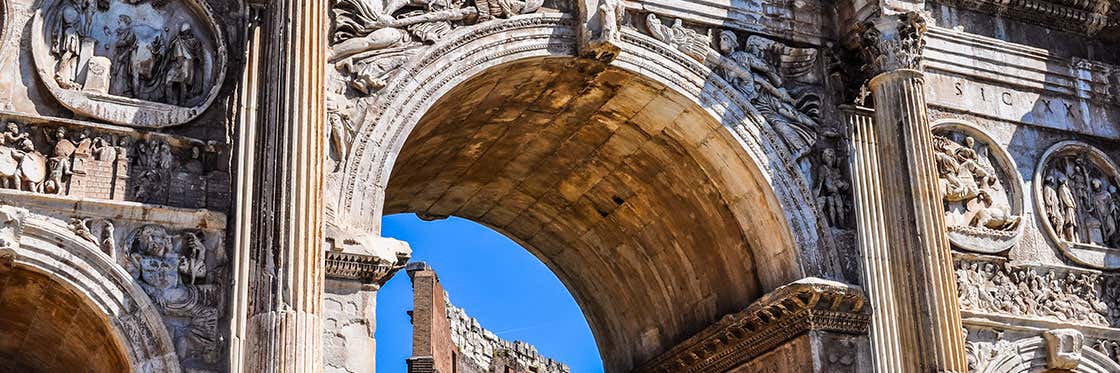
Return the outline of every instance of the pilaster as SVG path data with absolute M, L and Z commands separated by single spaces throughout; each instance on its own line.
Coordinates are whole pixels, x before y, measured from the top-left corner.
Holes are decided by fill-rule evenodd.
M 262 72 L 263 100 L 268 105 L 260 108 L 261 122 L 254 149 L 256 158 L 251 213 L 251 240 L 248 249 L 247 337 L 244 346 L 244 372 L 315 372 L 323 370 L 322 317 L 324 276 L 323 183 L 325 101 L 324 96 L 327 39 L 327 0 L 280 0 L 267 2 L 264 22 L 267 52 Z
M 857 226 L 857 245 L 860 249 L 863 284 L 867 291 L 868 300 L 873 310 L 870 322 L 870 334 L 876 372 L 895 372 L 912 371 L 916 369 L 915 361 L 905 359 L 902 353 L 904 347 L 903 335 L 900 331 L 900 319 L 912 317 L 912 315 L 901 313 L 895 303 L 895 275 L 893 271 L 889 237 L 885 229 L 887 216 L 880 193 L 884 189 L 883 180 L 879 172 L 879 155 L 874 122 L 874 111 L 865 108 L 848 106 L 841 109 L 850 130 L 850 165 Z M 913 348 L 917 341 L 910 337 L 905 344 L 906 348 Z
M 869 207 L 878 204 L 883 209 L 866 208 L 859 214 L 891 214 L 880 219 L 876 217 L 861 220 L 860 230 L 883 231 L 887 240 L 886 261 L 891 278 L 893 306 L 888 299 L 878 298 L 881 312 L 891 312 L 891 306 L 903 317 L 896 317 L 897 329 L 894 334 L 882 329 L 876 335 L 876 346 L 886 348 L 889 339 L 897 339 L 900 351 L 876 350 L 880 370 L 889 371 L 895 360 L 907 365 L 915 364 L 918 372 L 938 371 L 967 372 L 956 284 L 945 225 L 924 91 L 924 78 L 921 68 L 926 23 L 919 13 L 902 13 L 880 17 L 864 25 L 860 43 L 873 78 L 867 83 L 874 101 L 874 146 L 878 176 L 878 193 L 868 190 L 863 195 Z

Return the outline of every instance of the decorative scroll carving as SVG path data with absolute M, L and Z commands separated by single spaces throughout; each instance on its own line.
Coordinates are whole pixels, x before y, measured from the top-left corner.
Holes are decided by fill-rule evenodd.
M 956 258 L 956 272 L 960 303 L 962 311 L 1043 319 L 1086 325 L 1112 327 L 1120 327 L 1120 276 L 1056 268 L 1011 266 L 1001 259 L 986 260 L 981 258 L 961 255 Z
M 216 254 L 210 254 L 199 233 L 191 231 L 172 233 L 165 228 L 157 225 L 144 225 L 132 232 L 128 239 L 128 254 L 126 266 L 142 289 L 149 295 L 159 310 L 170 333 L 178 356 L 183 359 L 185 365 L 205 365 L 218 363 L 223 353 L 221 335 L 218 324 L 224 302 L 222 283 L 225 274 L 223 269 L 210 267 L 215 264 L 219 266 L 225 261 Z
M 50 92 L 66 107 L 78 114 L 123 125 L 154 128 L 181 124 L 196 118 L 215 99 L 224 75 L 226 53 L 217 27 L 205 6 L 192 0 L 105 0 L 96 2 L 79 0 L 49 0 L 43 2 L 34 19 L 32 47 L 39 74 Z
M 820 79 L 817 49 L 791 47 L 780 42 L 755 35 L 747 37 L 745 43 L 741 43 L 737 34 L 728 30 L 720 31 L 717 44 L 718 51 L 709 46 L 708 37 L 686 28 L 677 20 L 670 26 L 665 26 L 656 15 L 650 14 L 647 18 L 647 28 L 652 36 L 674 47 L 709 66 L 746 96 L 752 104 L 781 136 L 796 159 L 801 160 L 813 149 L 818 137 L 821 104 L 819 87 Z
M 1035 202 L 1045 232 L 1062 250 L 1067 256 L 1079 263 L 1096 268 L 1109 269 L 1120 269 L 1120 258 L 1115 257 L 1120 253 L 1120 193 L 1117 189 L 1120 184 L 1120 175 L 1114 163 L 1102 152 L 1086 144 L 1078 142 L 1062 142 L 1051 147 L 1044 155 L 1035 173 Z
M 872 75 L 902 69 L 922 70 L 922 54 L 926 43 L 924 36 L 926 29 L 926 21 L 921 15 L 915 12 L 910 12 L 889 16 L 882 16 L 872 22 L 868 22 L 861 26 L 861 51 L 866 62 L 865 69 Z
M 866 334 L 870 319 L 864 308 L 865 298 L 860 290 L 840 283 L 812 278 L 807 278 L 781 287 L 766 295 L 741 312 L 725 316 L 718 322 L 641 367 L 637 372 L 702 372 L 723 371 L 739 365 L 809 330 L 820 330 L 851 334 Z
M 1043 332 L 1041 336 L 1028 337 L 1014 341 L 1006 341 L 1001 332 L 994 341 L 970 341 L 967 345 L 970 372 L 987 373 L 1057 371 L 1066 372 L 1091 372 L 1096 373 L 1113 372 L 1120 370 L 1120 366 L 1111 360 L 1107 355 L 1084 344 L 1084 337 L 1079 331 L 1071 329 L 1056 329 Z
M 221 209 L 228 205 L 228 192 L 221 192 L 228 187 L 228 173 L 217 170 L 217 146 L 178 138 L 129 132 L 94 131 L 83 127 L 21 125 L 15 122 L 7 122 L 0 136 L 0 188 L 14 189 L 39 193 L 161 204 L 181 207 Z
M 350 87 L 362 94 L 371 94 L 385 86 L 390 75 L 400 67 L 424 45 L 434 43 L 453 29 L 497 18 L 508 18 L 537 11 L 543 4 L 543 0 L 476 0 L 472 6 L 460 1 L 422 0 L 411 1 L 391 0 L 334 0 L 333 7 L 334 25 L 329 60 L 348 78 Z
M 991 138 L 978 129 L 962 123 L 944 122 L 934 126 L 934 155 L 938 169 L 940 187 L 945 209 L 945 218 L 950 240 L 955 246 L 968 250 L 986 253 L 997 253 L 1009 249 L 1022 235 L 1023 227 L 1020 223 L 1023 210 L 1021 199 L 1022 189 L 1015 173 L 1016 167 L 1010 156 L 992 142 Z

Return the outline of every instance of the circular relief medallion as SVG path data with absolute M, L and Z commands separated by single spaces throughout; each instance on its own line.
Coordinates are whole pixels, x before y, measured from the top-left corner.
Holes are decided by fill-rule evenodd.
M 1016 243 L 1022 235 L 1023 227 L 1021 220 L 1024 204 L 1022 198 L 1022 184 L 1015 171 L 1016 167 L 1012 158 L 985 133 L 979 129 L 967 124 L 958 122 L 942 122 L 933 126 L 935 159 L 938 171 L 938 180 L 945 211 L 945 218 L 950 242 L 961 249 L 989 254 L 1006 251 Z
M 1034 202 L 1045 232 L 1069 258 L 1081 264 L 1100 269 L 1120 269 L 1120 234 L 1117 229 L 1120 224 L 1120 195 L 1116 189 L 1120 182 L 1116 166 L 1105 153 L 1085 143 L 1074 141 L 1065 141 L 1054 145 L 1044 154 L 1034 174 Z
M 145 128 L 157 128 L 181 124 L 196 118 L 214 101 L 224 77 L 226 50 L 209 10 L 194 0 L 44 0 L 35 15 L 32 27 L 32 51 L 38 75 L 50 92 L 61 104 L 79 115 L 122 125 Z

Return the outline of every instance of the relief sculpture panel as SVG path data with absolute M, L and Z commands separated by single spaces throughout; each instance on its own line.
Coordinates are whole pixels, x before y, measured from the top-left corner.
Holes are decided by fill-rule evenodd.
M 1044 154 L 1035 172 L 1035 205 L 1044 227 L 1043 232 L 1073 261 L 1090 267 L 1109 270 L 1120 269 L 1120 238 L 1120 196 L 1117 189 L 1120 182 L 1117 167 L 1105 153 L 1087 144 L 1074 141 L 1065 141 L 1054 145 Z
M 955 246 L 967 250 L 984 253 L 998 253 L 1010 249 L 1022 235 L 1023 227 L 1021 223 L 1023 210 L 1022 189 L 1013 159 L 986 134 L 973 126 L 955 122 L 943 122 L 933 126 L 935 156 L 949 239 Z
M 203 112 L 214 100 L 224 76 L 226 52 L 217 27 L 205 5 L 189 0 L 46 0 L 36 12 L 32 27 L 32 49 L 37 72 L 42 82 L 61 104 L 79 115 L 123 125 L 152 128 L 166 127 L 188 122 Z

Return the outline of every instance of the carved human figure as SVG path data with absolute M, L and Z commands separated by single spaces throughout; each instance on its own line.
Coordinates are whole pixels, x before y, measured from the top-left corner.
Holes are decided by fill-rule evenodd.
M 166 56 L 167 68 L 164 84 L 165 96 L 169 103 L 176 105 L 187 105 L 194 98 L 201 87 L 199 83 L 202 53 L 201 43 L 196 37 L 189 23 L 184 23 L 180 26 L 178 34 L 170 41 Z
M 328 151 L 328 156 L 334 156 L 335 162 L 334 171 L 338 171 L 349 151 L 350 137 L 353 131 L 346 113 L 349 109 L 349 104 L 345 97 L 336 93 L 329 93 L 327 97 L 327 106 L 328 120 L 326 124 L 327 128 L 326 138 L 328 139 L 330 147 Z
M 118 26 L 115 32 L 116 39 L 113 46 L 112 69 L 110 90 L 111 94 L 129 97 L 134 97 L 138 89 L 139 79 L 133 66 L 134 56 L 138 48 L 137 38 L 132 28 L 132 19 L 127 15 L 120 15 L 118 19 Z
M 621 0 L 602 0 L 597 10 L 600 18 L 600 33 L 597 42 L 612 43 L 617 43 L 621 37 L 621 26 L 624 21 L 626 10 Z
M 543 0 L 476 0 L 476 4 L 479 22 L 486 21 L 495 18 L 507 18 L 522 14 L 526 14 L 534 12 L 543 5 Z
M 12 122 L 8 122 L 4 132 L 0 138 L 0 145 L 12 147 L 16 147 L 23 141 L 29 139 L 29 134 L 20 130 L 18 124 Z
M 189 256 L 185 258 L 175 246 L 173 237 L 162 227 L 154 225 L 145 225 L 135 231 L 130 241 L 129 258 L 132 262 L 133 275 L 144 291 L 149 295 L 165 317 L 165 323 L 172 334 L 177 354 L 181 356 L 194 356 L 200 348 L 204 349 L 216 342 L 217 332 L 216 288 L 212 285 L 198 285 L 193 283 L 183 283 L 183 277 L 187 269 L 204 268 L 204 264 L 194 263 L 201 258 Z
M 1057 188 L 1057 179 L 1054 175 L 1050 175 L 1045 178 L 1043 189 L 1043 198 L 1046 215 L 1051 225 L 1060 235 L 1065 224 L 1064 213 L 1064 209 L 1058 195 Z
M 1062 176 L 1059 180 L 1058 195 L 1062 211 L 1064 225 L 1059 228 L 1060 236 L 1067 241 L 1078 242 L 1080 237 L 1078 231 L 1078 222 L 1077 201 L 1071 188 L 1069 179 Z
M 73 172 L 72 165 L 72 157 L 77 152 L 79 143 L 77 144 L 67 137 L 67 131 L 65 127 L 60 126 L 55 128 L 53 139 L 55 142 L 51 156 L 48 161 L 49 174 L 44 185 L 44 189 L 46 193 L 62 194 L 64 191 L 64 186 L 67 180 Z
M 725 77 L 742 92 L 746 95 L 782 138 L 797 159 L 804 157 L 816 142 L 815 128 L 819 127 L 816 120 L 801 112 L 797 107 L 798 103 L 782 86 L 782 80 L 777 68 L 762 57 L 762 45 L 775 42 L 756 37 L 749 38 L 746 49 L 740 50 L 737 36 L 729 30 L 723 30 L 719 37 L 719 46 L 722 56 L 717 55 L 713 60 L 724 72 Z
M 1112 215 L 1114 202 L 1112 194 L 1108 190 L 1107 182 L 1099 178 L 1094 178 L 1091 182 L 1091 200 L 1088 206 L 1091 217 L 1090 230 L 1090 239 L 1092 243 L 1100 245 L 1105 245 L 1112 241 L 1113 236 L 1116 234 L 1116 225 Z
M 51 52 L 59 59 L 56 69 L 55 79 L 59 86 L 65 89 L 78 89 L 82 86 L 76 82 L 79 67 L 78 63 L 82 46 L 83 31 L 86 21 L 84 10 L 86 3 L 79 4 L 77 0 L 64 0 L 60 5 L 60 9 L 52 38 Z
M 843 227 L 847 209 L 844 196 L 849 187 L 836 161 L 835 151 L 831 148 L 824 148 L 821 154 L 821 163 L 817 169 L 817 180 L 816 194 L 818 198 L 818 202 L 825 210 L 831 226 L 836 227 Z

